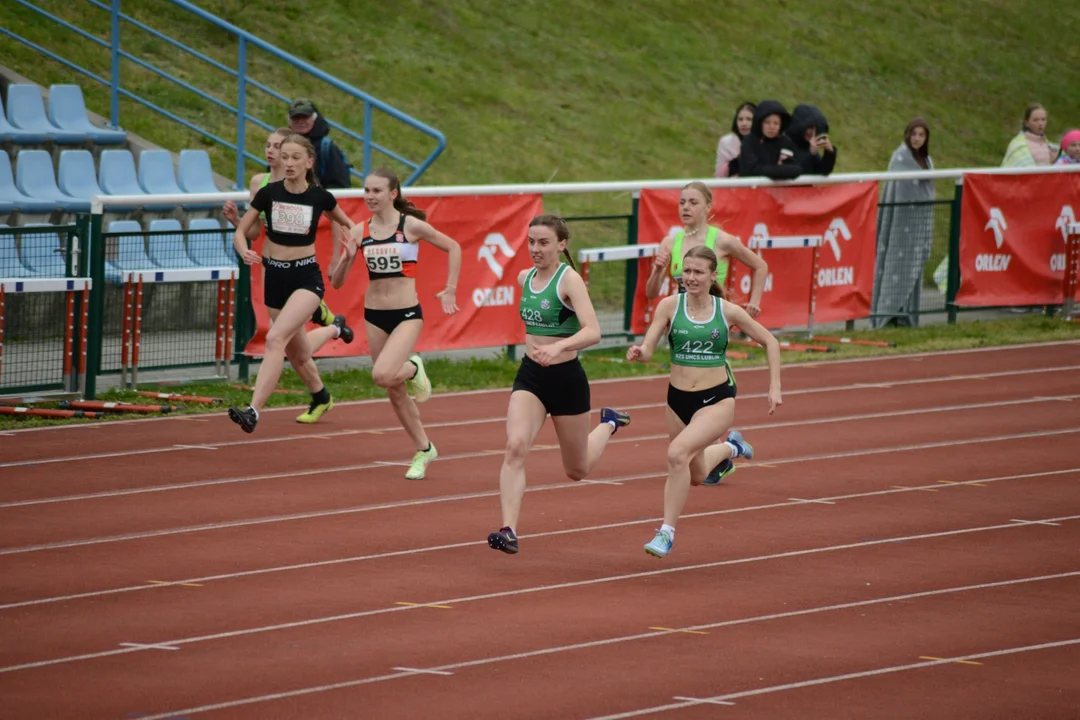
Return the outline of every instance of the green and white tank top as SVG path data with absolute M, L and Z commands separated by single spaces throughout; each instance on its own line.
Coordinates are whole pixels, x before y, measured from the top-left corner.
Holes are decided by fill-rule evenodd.
M 691 367 L 719 367 L 727 365 L 726 352 L 728 341 L 728 328 L 722 307 L 722 300 L 718 297 L 710 296 L 713 302 L 713 310 L 710 318 L 700 321 L 695 321 L 690 318 L 686 309 L 687 295 L 683 293 L 678 295 L 676 309 L 671 321 L 668 335 L 672 356 L 672 364 Z
M 532 283 L 536 273 L 535 267 L 525 277 L 519 306 L 520 314 L 526 326 L 527 335 L 562 337 L 569 337 L 580 331 L 580 324 L 575 311 L 566 305 L 560 297 L 559 286 L 569 266 L 561 262 L 554 274 L 542 288 L 534 291 Z
M 680 293 L 685 292 L 682 282 L 683 242 L 685 235 L 685 230 L 679 230 L 674 237 L 671 256 L 670 271 L 671 276 L 676 283 Z M 717 266 L 717 282 L 723 287 L 727 277 L 729 263 L 728 258 L 719 259 Z M 719 234 L 719 229 L 709 225 L 704 245 L 715 252 L 715 247 Z

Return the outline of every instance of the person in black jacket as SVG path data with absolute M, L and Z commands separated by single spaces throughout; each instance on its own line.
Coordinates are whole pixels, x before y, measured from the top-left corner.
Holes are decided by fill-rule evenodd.
M 785 132 L 791 121 L 791 116 L 779 101 L 767 100 L 759 104 L 754 114 L 753 126 L 750 133 L 743 137 L 742 147 L 739 159 L 739 173 L 741 177 L 764 176 L 775 180 L 782 179 L 792 179 L 801 175 L 802 169 L 794 160 L 795 146 Z
M 829 175 L 835 167 L 837 152 L 828 135 L 828 121 L 820 109 L 812 105 L 800 104 L 793 110 L 791 123 L 786 132 L 795 146 L 795 161 L 801 168 L 803 174 L 822 175 Z
M 301 98 L 293 101 L 288 107 L 288 116 L 290 128 L 293 132 L 303 136 L 311 142 L 316 151 L 315 174 L 323 187 L 327 189 L 341 188 L 346 189 L 351 187 L 350 168 L 346 157 L 339 147 L 329 137 L 330 127 L 326 120 L 320 115 L 317 108 L 311 100 Z

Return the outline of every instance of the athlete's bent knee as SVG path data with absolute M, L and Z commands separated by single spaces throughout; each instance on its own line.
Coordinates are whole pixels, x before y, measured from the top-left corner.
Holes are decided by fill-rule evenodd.
M 668 447 L 667 460 L 669 470 L 685 467 L 689 464 L 690 458 L 689 454 L 685 449 L 675 444 L 673 444 Z
M 374 368 L 372 374 L 372 378 L 377 386 L 387 389 L 391 389 L 395 385 L 396 370 L 390 371 L 383 368 Z M 399 387 L 402 384 L 398 383 Z
M 506 464 L 516 467 L 524 466 L 529 450 L 529 444 L 526 438 L 521 436 L 512 436 L 508 438 L 506 447 L 505 460 Z
M 582 466 L 574 466 L 570 467 L 565 467 L 564 469 L 568 478 L 573 481 L 579 481 L 584 479 L 587 475 L 587 470 Z

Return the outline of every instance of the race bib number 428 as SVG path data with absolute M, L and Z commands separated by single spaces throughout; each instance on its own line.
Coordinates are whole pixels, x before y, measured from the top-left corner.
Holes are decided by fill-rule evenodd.
M 377 273 L 393 273 L 402 271 L 402 262 L 398 248 L 394 245 L 370 245 L 364 248 L 365 259 L 370 271 Z

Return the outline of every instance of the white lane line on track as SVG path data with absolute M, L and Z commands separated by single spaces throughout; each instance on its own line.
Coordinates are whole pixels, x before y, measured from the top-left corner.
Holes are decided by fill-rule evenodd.
M 846 610 L 877 605 L 1040 582 L 1076 577 L 1080 572 L 1070 572 L 925 591 L 811 608 L 694 626 L 694 629 L 714 629 Z M 409 677 L 411 673 L 402 672 L 280 692 L 184 709 L 148 717 L 143 720 L 159 720 L 302 696 L 372 684 Z M 672 634 L 667 631 L 661 631 L 609 638 L 442 665 L 428 670 L 444 672 L 504 663 L 661 637 Z M 718 696 L 708 700 L 728 702 L 779 688 L 788 689 L 822 683 L 826 678 L 786 685 Z M 919 663 L 904 667 L 927 667 L 938 664 L 1005 654 L 1010 651 L 995 651 L 990 653 Z M 1080 643 L 1079 639 L 1026 647 L 1027 650 L 1052 648 Z M 699 699 L 678 707 L 688 707 L 703 700 Z M 850 675 L 826 679 L 833 682 L 840 678 L 850 679 Z M 880 669 L 871 673 L 883 674 Z M 611 716 L 607 720 L 625 716 Z M 637 714 L 648 714 L 644 710 Z
M 368 470 L 389 466 L 406 466 L 410 463 L 391 461 L 373 461 L 362 464 L 279 473 L 193 481 L 181 483 L 116 490 L 108 490 L 90 493 L 0 503 L 0 509 L 63 502 L 68 502 L 160 492 L 266 480 L 285 479 L 338 472 L 348 472 Z M 816 425 L 890 418 L 946 412 L 961 412 L 974 410 L 1051 402 L 1056 400 L 1080 398 L 1080 394 L 1049 397 L 1044 396 L 1004 401 L 929 407 L 925 408 L 778 422 L 739 426 L 743 432 L 791 427 L 804 427 Z M 608 443 L 634 443 L 668 438 L 668 434 L 655 434 L 614 438 Z M 465 459 L 491 455 L 492 451 L 484 451 L 479 455 L 472 453 L 439 456 L 441 461 Z M 547 446 L 534 446 L 531 453 L 556 449 L 557 445 Z
M 279 631 L 420 609 L 435 605 L 461 605 L 467 603 L 624 581 L 691 571 L 806 556 L 906 542 L 1026 527 L 1012 523 L 1001 524 L 863 541 L 783 552 L 751 557 L 725 560 L 596 578 L 510 590 L 403 606 L 399 605 L 371 610 L 321 617 L 166 641 L 156 644 L 184 646 L 196 643 Z M 107 657 L 140 651 L 132 648 L 84 654 L 28 663 L 0 668 L 0 674 Z M 1080 515 L 1046 518 L 1050 522 L 1062 522 L 1080 519 Z M 436 669 L 450 669 L 444 666 Z
M 293 434 L 276 437 L 265 437 L 191 445 L 173 445 L 149 448 L 72 456 L 43 458 L 0 463 L 0 468 L 15 467 L 28 467 L 59 463 L 80 462 L 173 452 L 188 449 L 201 449 L 235 447 L 259 444 L 311 440 L 313 434 Z M 966 380 L 1021 376 L 1043 373 L 1072 372 L 1080 369 L 1080 364 L 1054 367 L 905 380 L 889 383 L 894 387 Z M 845 385 L 788 390 L 784 392 L 785 397 L 868 389 L 866 384 L 857 383 Z M 342 430 L 319 433 L 321 437 L 330 438 L 392 432 L 404 432 L 401 425 L 374 428 Z M 505 416 L 426 423 L 425 428 L 448 427 L 505 422 Z M 624 406 L 620 409 L 631 410 L 662 408 L 667 403 L 646 403 Z M 740 400 L 768 397 L 766 393 L 740 395 Z M 1071 400 L 1077 396 L 1066 395 L 1053 398 L 1057 400 Z M 1050 401 L 1044 396 L 1030 401 Z
M 0 549 L 0 556 L 20 554 L 47 550 L 103 544 L 150 538 L 310 519 L 338 516 L 381 510 L 498 496 L 498 491 L 482 492 L 336 509 L 204 524 L 107 536 Z M 930 449 L 1076 434 L 1080 431 L 1079 427 L 1060 430 L 1013 433 L 1008 435 L 887 447 L 769 460 L 769 465 L 780 465 Z M 605 478 L 610 481 L 622 481 L 657 477 L 656 473 Z M 545 490 L 579 486 L 580 482 L 536 487 Z M 480 452 L 468 456 L 484 456 L 488 453 Z M 913 488 L 903 487 L 905 493 Z
M 466 541 L 456 543 L 318 561 L 170 581 L 160 581 L 152 585 L 139 585 L 30 600 L 0 605 L 1 610 L 154 589 L 171 585 L 180 586 L 284 572 L 317 568 L 477 546 L 486 546 L 486 541 Z M 790 501 L 756 506 L 747 506 L 684 514 L 681 519 L 692 519 L 792 507 L 810 502 L 833 503 L 838 501 L 891 495 L 911 490 L 906 487 L 901 489 L 888 489 L 820 498 L 812 501 L 794 499 Z M 521 535 L 523 539 L 558 536 L 620 528 L 662 522 L 662 517 L 642 520 L 625 521 L 585 527 L 550 531 Z M 1080 467 L 1063 470 L 1047 471 L 952 482 L 951 486 L 979 485 L 1022 479 L 1028 479 L 1080 473 Z M 557 486 L 543 486 L 528 488 L 526 492 L 574 486 L 561 483 Z M 662 477 L 658 475 L 645 475 L 640 479 Z

